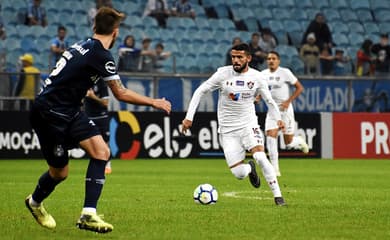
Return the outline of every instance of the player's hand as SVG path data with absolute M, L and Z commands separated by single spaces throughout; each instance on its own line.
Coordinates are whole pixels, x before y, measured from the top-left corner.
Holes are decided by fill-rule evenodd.
M 277 123 L 279 130 L 282 130 L 284 133 L 285 129 L 285 125 L 283 121 L 282 120 L 278 120 Z
M 288 109 L 290 102 L 289 101 L 285 101 L 281 103 L 280 108 L 284 111 Z
M 261 95 L 260 94 L 256 96 L 255 99 L 254 103 L 256 104 L 260 104 L 259 103 L 261 100 Z
M 188 129 L 192 126 L 192 121 L 188 120 L 189 119 L 184 119 L 182 122 L 182 127 L 181 131 L 184 135 L 186 133 Z
M 164 111 L 168 114 L 170 114 L 171 110 L 171 105 L 170 101 L 169 101 L 164 98 L 160 99 L 153 99 L 152 106 L 153 107 L 157 109 L 160 109 Z
M 88 89 L 86 95 L 86 97 L 92 98 L 96 96 L 94 93 L 95 92 L 91 89 Z

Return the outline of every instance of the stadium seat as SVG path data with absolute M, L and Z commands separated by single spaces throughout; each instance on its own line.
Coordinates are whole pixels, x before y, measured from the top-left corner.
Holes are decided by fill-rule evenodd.
M 378 35 L 380 34 L 380 30 L 376 22 L 364 22 L 363 25 L 366 34 Z
M 349 40 L 347 36 L 345 35 L 347 34 L 341 33 L 335 33 L 337 34 L 333 34 L 333 40 L 336 46 L 339 47 L 345 48 L 349 46 Z
M 253 17 L 255 17 L 255 15 L 253 11 L 252 10 L 245 7 L 239 7 L 237 8 L 230 8 L 230 10 L 232 13 L 233 17 L 233 21 L 238 21 L 242 20 L 246 18 Z
M 301 47 L 301 42 L 303 33 L 301 32 L 289 32 L 288 35 L 291 41 L 291 43 L 294 47 L 298 48 Z
M 146 39 L 147 36 L 148 38 L 152 39 L 153 43 L 156 43 L 161 41 L 161 37 L 159 29 L 150 28 L 143 30 L 143 35 Z
M 275 8 L 271 10 L 275 20 L 280 20 L 291 19 L 292 17 L 290 11 L 290 9 L 284 8 Z
M 352 10 L 357 10 L 364 9 L 369 10 L 371 9 L 370 2 L 369 0 L 350 0 L 350 6 Z
M 243 4 L 248 8 L 253 9 L 259 6 L 260 4 L 261 6 L 261 2 L 260 2 L 257 0 L 246 0 L 242 2 L 244 3 Z
M 214 8 L 214 9 L 217 14 L 218 18 L 230 18 L 230 15 L 228 6 L 224 3 L 221 3 L 217 5 Z
M 378 25 L 381 32 L 382 33 L 390 33 L 390 24 L 387 22 L 381 22 L 383 23 L 379 23 L 379 25 Z
M 195 20 L 194 20 L 199 30 L 206 30 L 211 31 L 212 28 L 211 28 L 209 24 L 209 20 L 205 18 L 195 18 Z
M 259 31 L 259 27 L 260 25 L 256 17 L 249 17 L 251 18 L 246 18 L 244 21 L 245 24 L 248 30 L 248 31 L 253 32 L 257 32 Z
M 304 30 L 299 22 L 291 19 L 287 19 L 289 20 L 284 20 L 283 23 L 284 27 L 288 33 L 291 32 L 303 32 Z
M 197 18 L 207 18 L 206 13 L 204 8 L 198 4 L 191 3 L 192 7 L 194 10 L 196 17 Z
M 259 20 L 261 25 L 266 21 L 272 20 L 273 18 L 272 12 L 268 9 L 260 7 L 256 7 L 258 8 L 254 8 L 253 10 L 256 14 L 256 18 Z
M 313 7 L 318 8 L 316 9 L 323 10 L 321 9 L 332 7 L 331 5 L 330 7 L 328 0 L 324 0 L 318 1 L 319 0 L 314 0 L 313 3 Z
M 150 28 L 159 29 L 159 27 L 156 19 L 152 17 L 148 16 L 144 16 L 146 17 L 141 18 L 142 23 L 143 21 L 144 27 L 145 28 Z
M 288 9 L 290 9 L 296 7 L 296 5 L 295 0 L 277 0 L 279 8 Z
M 386 23 L 390 22 L 390 10 L 385 10 L 385 9 L 383 10 L 379 10 L 375 12 L 374 11 L 375 20 L 379 22 L 380 23 Z
M 292 8 L 290 11 L 291 15 L 291 17 L 292 15 L 294 20 L 303 21 L 308 21 L 310 19 L 307 14 L 307 11 L 305 9 L 299 8 Z
M 261 3 L 261 5 L 265 8 L 270 9 L 277 8 L 279 7 L 279 3 L 277 1 L 273 0 L 262 0 Z
M 313 4 L 311 0 L 297 0 L 296 3 L 296 7 L 299 8 L 304 9 L 313 8 Z M 317 0 L 312 0 L 315 1 Z
M 349 9 L 350 7 L 347 1 L 348 0 L 329 0 L 329 6 L 330 6 L 335 9 L 339 10 L 344 9 Z
M 355 11 L 354 11 L 350 9 L 343 9 L 339 11 L 341 16 L 342 20 L 347 23 L 351 21 L 359 21 L 359 17 L 356 15 Z
M 32 39 L 26 38 L 22 38 L 20 42 L 20 46 L 24 52 L 25 53 L 39 54 L 40 52 L 40 47 L 37 46 L 35 41 Z
M 293 57 L 290 63 L 291 63 L 291 69 L 293 73 L 298 75 L 299 74 L 304 74 L 304 64 L 302 60 L 301 60 L 299 56 L 294 56 L 296 57 Z
M 274 33 L 279 32 L 285 32 L 285 30 L 284 26 L 282 22 L 278 20 L 270 20 L 269 22 L 269 26 Z
M 365 33 L 365 30 L 363 26 L 360 22 L 350 22 L 346 24 L 349 26 L 347 27 L 351 30 L 349 31 L 352 32 L 363 34 Z
M 328 9 L 323 9 L 323 12 L 325 17 L 328 22 L 330 22 L 342 20 L 340 15 L 338 11 L 339 10 L 337 10 L 333 8 L 326 8 Z
M 328 24 L 332 33 L 334 34 L 341 33 L 349 33 L 350 29 L 349 29 L 348 25 L 341 21 L 333 21 Z
M 359 16 L 359 21 L 362 23 L 368 22 L 372 22 L 373 21 L 373 17 L 371 11 L 369 10 L 361 9 L 363 10 L 358 10 L 356 11 L 358 18 Z
M 364 37 L 362 33 L 352 32 L 348 34 L 348 37 L 351 47 L 360 47 L 364 40 Z
M 376 11 L 385 9 L 390 10 L 390 3 L 389 1 L 379 0 L 373 0 L 369 1 L 371 2 L 371 10 L 375 12 Z

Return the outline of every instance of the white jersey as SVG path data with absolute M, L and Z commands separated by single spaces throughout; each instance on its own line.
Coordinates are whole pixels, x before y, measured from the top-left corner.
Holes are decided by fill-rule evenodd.
M 187 119 L 192 121 L 199 103 L 203 95 L 207 93 L 219 89 L 218 108 L 217 113 L 220 133 L 226 133 L 244 128 L 251 124 L 258 123 L 254 102 L 256 96 L 260 94 L 268 107 L 270 115 L 277 120 L 281 119 L 280 113 L 277 106 L 270 93 L 267 82 L 262 73 L 250 67 L 246 73 L 238 73 L 234 70 L 232 65 L 219 68 L 210 78 L 200 85 L 194 93 L 189 106 L 186 116 Z
M 272 97 L 278 105 L 287 100 L 290 96 L 290 85 L 295 85 L 295 84 L 298 80 L 292 72 L 287 68 L 282 67 L 278 67 L 276 71 L 272 72 L 268 69 L 262 71 L 261 73 L 263 73 L 266 77 L 268 84 L 269 85 Z

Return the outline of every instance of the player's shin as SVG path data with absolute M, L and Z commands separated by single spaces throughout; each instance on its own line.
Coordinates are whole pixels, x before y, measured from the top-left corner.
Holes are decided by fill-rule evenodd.
M 253 157 L 257 163 L 258 163 L 262 170 L 264 176 L 275 198 L 276 197 L 280 197 L 282 196 L 276 175 L 272 165 L 271 164 L 268 160 L 264 152 L 254 152 Z
M 84 210 L 91 212 L 96 212 L 97 203 L 102 191 L 103 185 L 105 181 L 105 175 L 104 170 L 105 172 L 106 161 L 91 158 L 88 167 L 85 182 L 85 191 Z
M 40 178 L 36 187 L 32 195 L 32 204 L 36 206 L 37 205 L 38 205 L 53 192 L 55 188 L 60 182 L 64 180 L 65 179 L 57 180 L 51 177 L 48 171 L 46 171 Z
M 279 170 L 278 152 L 277 140 L 278 139 L 270 136 L 267 136 L 266 140 L 267 142 L 267 148 L 270 161 L 276 172 L 280 171 Z

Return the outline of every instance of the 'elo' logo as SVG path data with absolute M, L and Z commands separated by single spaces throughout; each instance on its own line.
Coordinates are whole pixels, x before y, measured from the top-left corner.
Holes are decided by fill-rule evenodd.
M 134 115 L 130 112 L 126 111 L 118 111 L 117 114 L 117 120 L 115 117 L 111 118 L 110 123 L 110 147 L 112 155 L 118 157 L 122 159 L 135 159 L 139 153 L 141 145 L 141 141 L 139 140 L 140 136 L 140 126 L 138 121 Z M 117 139 L 121 139 L 121 135 L 126 135 L 126 139 L 128 139 L 130 135 L 133 139 L 133 140 L 129 142 L 118 142 Z

